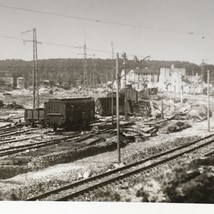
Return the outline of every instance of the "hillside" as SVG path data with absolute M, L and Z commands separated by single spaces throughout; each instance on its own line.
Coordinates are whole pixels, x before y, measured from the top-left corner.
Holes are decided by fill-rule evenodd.
M 75 85 L 76 80 L 83 80 L 83 59 L 44 59 L 42 60 L 38 60 L 38 65 L 40 80 L 48 79 L 57 82 L 61 84 L 64 82 Z M 172 63 L 176 68 L 185 68 L 188 74 L 193 74 L 197 73 L 201 74 L 201 67 L 193 63 L 188 62 L 174 61 L 156 61 L 158 60 L 145 61 L 140 64 L 132 60 L 128 60 L 126 65 L 127 69 L 130 69 L 138 67 L 144 68 L 146 67 L 154 71 L 154 73 L 159 73 L 160 67 L 170 67 Z M 87 61 L 87 68 L 89 80 L 93 81 L 98 84 L 106 82 L 112 80 L 112 59 L 91 59 L 90 57 Z M 8 60 L 0 60 L 0 70 L 4 71 L 8 71 L 12 72 L 14 77 L 22 76 L 26 79 L 28 84 L 31 84 L 31 77 L 33 65 L 32 61 L 28 61 L 13 59 Z M 120 59 L 119 66 L 121 71 L 123 67 L 122 59 Z M 209 64 L 207 69 L 214 70 L 214 66 Z M 203 70 L 206 70 L 205 66 Z

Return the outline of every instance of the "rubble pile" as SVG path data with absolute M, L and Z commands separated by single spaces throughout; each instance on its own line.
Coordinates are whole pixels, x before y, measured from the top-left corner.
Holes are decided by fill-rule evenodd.
M 0 108 L 11 110 L 25 109 L 24 108 L 22 105 L 18 104 L 14 101 L 12 103 L 6 104 L 1 100 L 0 101 Z
M 151 101 L 151 116 L 152 114 L 153 118 L 157 118 L 161 116 L 161 111 L 163 111 L 164 118 L 168 118 L 174 116 L 174 119 L 184 120 L 188 120 L 192 119 L 193 121 L 197 121 L 197 122 L 205 120 L 207 117 L 207 106 L 203 104 L 199 104 L 189 103 L 187 101 L 182 103 L 178 102 L 175 102 L 175 101 L 171 99 L 172 100 L 164 100 L 162 105 L 161 101 L 154 100 L 156 101 Z M 210 117 L 212 114 L 210 110 L 210 112 Z
M 19 109 L 24 109 L 24 107 L 22 105 L 18 104 L 14 101 L 12 103 L 5 105 L 5 108 L 8 109 L 18 110 Z
M 23 89 L 19 90 L 21 89 L 18 89 L 10 91 L 11 96 L 31 96 L 32 92 L 31 90 L 27 89 Z

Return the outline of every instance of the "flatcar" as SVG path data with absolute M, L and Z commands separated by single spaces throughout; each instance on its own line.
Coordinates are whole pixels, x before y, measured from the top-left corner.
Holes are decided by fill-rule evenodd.
M 81 128 L 85 128 L 89 126 L 91 122 L 93 122 L 95 118 L 95 102 L 93 98 L 89 97 L 87 98 L 83 98 L 61 99 L 51 99 L 47 102 L 44 104 L 45 122 L 46 125 L 53 128 L 56 131 L 57 128 L 72 129 Z

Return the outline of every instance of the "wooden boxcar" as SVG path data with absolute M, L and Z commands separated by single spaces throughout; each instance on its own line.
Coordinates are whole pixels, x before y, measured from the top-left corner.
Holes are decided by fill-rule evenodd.
M 32 110 L 34 109 L 25 109 L 24 116 L 24 118 L 26 122 L 35 123 L 44 123 L 44 108 L 35 108 L 37 109 Z
M 126 92 L 127 96 L 127 100 L 129 100 L 135 103 L 139 102 L 138 101 L 138 92 L 134 89 L 130 87 L 127 87 Z M 120 90 L 120 97 L 124 99 L 125 97 L 125 89 L 121 89 L 123 90 Z
M 95 115 L 95 102 L 93 98 L 89 97 L 90 98 L 83 98 L 61 99 L 51 99 L 47 102 L 46 102 L 44 107 L 45 111 L 45 124 L 51 127 L 55 130 L 58 128 L 73 129 L 77 129 L 81 128 L 88 127 L 91 122 L 94 121 Z
M 103 98 L 98 98 L 96 101 L 96 113 L 100 115 L 101 116 L 111 116 L 112 114 L 112 98 L 110 97 L 101 97 Z M 120 114 L 124 114 L 124 100 L 125 99 L 121 98 L 119 100 L 119 110 Z M 127 101 L 128 105 L 128 114 L 132 114 L 133 112 L 132 105 L 130 100 Z M 113 101 L 113 114 L 116 114 L 116 99 L 114 96 Z

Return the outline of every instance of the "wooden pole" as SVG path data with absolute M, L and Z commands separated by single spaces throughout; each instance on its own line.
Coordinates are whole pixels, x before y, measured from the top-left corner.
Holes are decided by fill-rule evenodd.
M 181 81 L 180 94 L 180 100 L 182 106 L 183 103 L 183 80 L 182 82 L 183 75 L 181 75 Z
M 208 132 L 210 132 L 210 72 L 211 71 L 207 70 L 207 113 L 208 127 Z
M 163 97 L 161 97 L 161 119 L 164 119 L 163 106 Z
M 116 80 L 117 84 L 116 89 L 116 106 L 117 122 L 117 145 L 118 159 L 118 163 L 121 163 L 120 145 L 120 122 L 119 107 L 119 55 L 117 52 L 116 65 Z
M 84 94 L 87 94 L 88 85 L 87 78 L 87 49 L 85 41 L 84 42 L 84 62 L 82 63 L 84 63 L 83 67 L 84 65 L 83 70 L 83 89 L 84 87 L 83 91 L 84 89 Z
M 35 93 L 36 95 L 36 62 L 35 47 L 36 49 L 35 44 L 36 39 L 35 36 L 35 27 L 33 30 L 33 70 L 32 74 L 33 88 L 33 110 L 35 110 L 35 106 L 36 98 Z
M 112 124 L 113 126 L 113 122 L 114 110 L 114 86 L 113 88 L 114 81 L 115 77 L 114 79 L 115 73 L 114 58 L 114 46 L 112 41 L 111 45 L 112 49 L 112 100 L 111 105 L 112 103 L 111 108 L 112 120 Z
M 127 81 L 126 76 L 127 78 L 126 69 L 126 53 L 124 53 L 124 108 L 125 118 L 126 122 L 128 119 L 127 104 L 127 90 L 126 79 Z
M 34 40 L 35 44 L 34 43 L 35 51 L 34 49 L 35 53 L 35 82 L 36 86 L 37 100 L 37 107 L 38 109 L 40 105 L 39 92 L 39 82 L 38 67 L 38 60 L 37 45 L 37 37 L 36 28 L 33 29 L 34 36 Z

